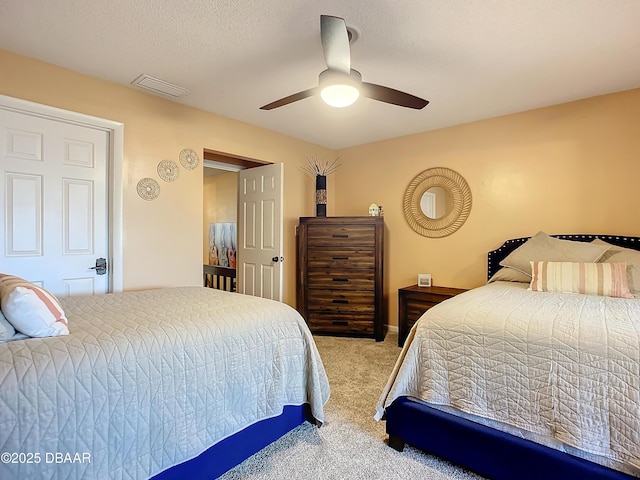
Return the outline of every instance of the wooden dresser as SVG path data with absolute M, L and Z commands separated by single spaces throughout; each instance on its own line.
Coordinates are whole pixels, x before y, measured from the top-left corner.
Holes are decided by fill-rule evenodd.
M 398 289 L 398 346 L 402 347 L 411 329 L 418 319 L 430 308 L 447 299 L 466 291 L 465 289 L 433 286 L 429 287 L 421 287 L 417 285 L 406 287 Z
M 386 321 L 383 298 L 383 251 L 384 217 L 301 217 L 298 230 L 297 289 L 297 307 L 313 333 L 323 334 L 371 337 L 378 341 L 383 341 L 386 333 Z

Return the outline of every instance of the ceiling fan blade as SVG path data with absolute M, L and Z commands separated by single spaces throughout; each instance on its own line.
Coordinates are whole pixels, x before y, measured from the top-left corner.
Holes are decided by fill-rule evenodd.
M 425 107 L 430 102 L 423 99 L 407 93 L 387 87 L 366 82 L 362 82 L 362 87 L 361 94 L 369 98 L 387 103 L 419 110 Z
M 268 104 L 259 108 L 262 110 L 270 110 L 304 99 L 309 97 L 317 93 L 319 87 L 314 87 L 314 88 L 299 92 L 283 98 Z
M 325 15 L 321 15 L 321 37 L 325 59 L 328 69 L 339 71 L 349 74 L 351 69 L 350 56 L 350 47 L 346 24 L 343 18 Z

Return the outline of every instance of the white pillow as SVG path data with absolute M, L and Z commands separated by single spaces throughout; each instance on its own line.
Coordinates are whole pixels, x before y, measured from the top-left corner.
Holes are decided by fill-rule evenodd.
M 489 279 L 487 283 L 490 283 L 498 281 L 503 281 L 525 283 L 529 284 L 531 280 L 530 275 L 525 274 L 513 268 L 509 267 L 502 267 Z
M 12 340 L 15 334 L 15 330 L 13 326 L 8 322 L 2 312 L 0 310 L 0 343 L 3 343 Z
M 0 312 L 0 343 L 4 343 L 10 341 L 28 338 L 26 335 L 16 332 L 12 324 L 8 322 L 1 310 Z
M 628 285 L 632 295 L 636 298 L 640 298 L 640 251 L 628 248 L 610 245 L 610 247 L 598 261 L 607 263 L 626 262 L 627 266 Z M 596 238 L 592 243 L 599 244 L 609 245 L 608 243 Z
M 49 292 L 18 277 L 0 274 L 0 307 L 6 318 L 13 326 L 16 331 L 32 337 L 47 337 L 69 334 L 68 321 L 57 299 Z
M 531 278 L 531 261 L 570 262 L 597 262 L 611 246 L 607 244 L 598 244 L 567 240 L 563 240 L 550 236 L 543 232 L 539 232 L 513 251 L 504 259 L 499 264 L 503 267 L 509 267 L 519 271 Z

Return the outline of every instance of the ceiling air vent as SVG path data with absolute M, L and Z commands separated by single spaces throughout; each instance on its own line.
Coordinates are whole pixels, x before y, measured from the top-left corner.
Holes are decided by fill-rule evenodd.
M 175 85 L 165 81 L 143 73 L 130 84 L 157 94 L 174 98 L 185 96 L 191 92 L 188 89 Z

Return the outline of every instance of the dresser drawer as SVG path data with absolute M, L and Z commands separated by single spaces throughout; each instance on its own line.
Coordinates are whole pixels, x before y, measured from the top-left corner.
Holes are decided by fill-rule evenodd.
M 375 310 L 375 295 L 373 291 L 361 291 L 314 289 L 308 289 L 308 302 L 307 306 L 309 311 L 316 311 L 320 310 L 337 312 L 338 311 L 360 313 L 373 313 Z
M 310 312 L 307 320 L 309 328 L 314 332 L 334 334 L 344 333 L 349 334 L 373 335 L 374 331 L 374 324 L 375 316 L 373 313 L 369 314 L 324 312 Z
M 337 269 L 309 269 L 307 273 L 307 281 L 310 289 L 329 289 L 352 290 L 362 290 L 373 291 L 375 286 L 375 271 L 372 269 L 359 270 Z
M 311 250 L 308 251 L 307 267 L 311 268 L 321 267 L 336 268 L 375 268 L 375 251 L 373 247 L 358 247 L 350 249 L 344 248 L 340 249 L 334 248 L 326 248 Z
M 308 248 L 327 247 L 333 247 L 333 248 L 345 246 L 349 247 L 362 246 L 369 246 L 373 247 L 375 244 L 375 227 L 372 225 L 346 225 L 342 226 L 334 225 L 308 225 L 307 238 Z

